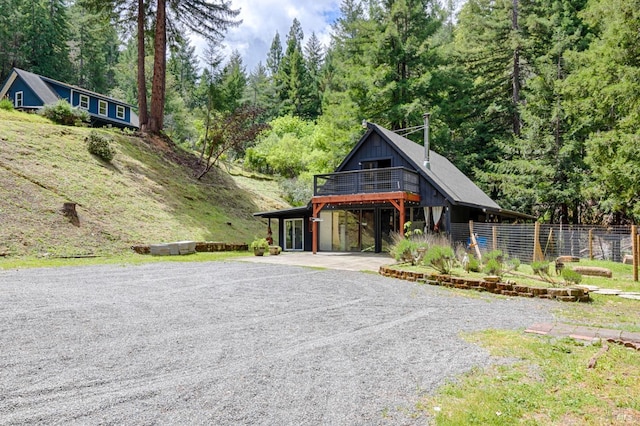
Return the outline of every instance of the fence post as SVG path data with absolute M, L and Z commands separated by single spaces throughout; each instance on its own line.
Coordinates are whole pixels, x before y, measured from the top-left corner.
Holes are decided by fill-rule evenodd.
M 478 243 L 473 230 L 473 222 L 471 219 L 469 222 L 469 227 L 471 244 L 475 249 L 475 251 L 479 261 L 481 261 L 482 257 Z
M 638 280 L 638 272 L 639 256 L 638 243 L 639 241 L 637 233 L 637 226 L 632 224 L 631 229 L 632 246 L 633 260 L 633 279 L 636 283 Z
M 498 235 L 497 228 L 496 226 L 492 226 L 492 232 L 493 246 L 493 250 L 498 250 Z
M 543 257 L 542 251 L 539 240 L 540 234 L 540 224 L 539 222 L 535 222 L 534 227 L 534 236 L 533 257 L 533 261 L 543 261 L 544 259 L 544 255 Z
M 638 263 L 640 263 L 640 235 L 637 235 L 635 236 L 636 240 L 636 253 L 634 254 L 637 259 L 638 257 Z
M 593 260 L 593 229 L 589 229 L 588 234 L 588 241 L 589 255 L 589 259 L 592 260 Z

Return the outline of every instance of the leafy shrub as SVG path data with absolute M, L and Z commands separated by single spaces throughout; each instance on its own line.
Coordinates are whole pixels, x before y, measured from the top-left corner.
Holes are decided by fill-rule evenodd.
M 535 261 L 531 263 L 531 267 L 533 271 L 534 274 L 539 274 L 537 275 L 544 276 L 549 275 L 549 262 L 547 261 Z
M 510 270 L 512 270 L 517 271 L 521 264 L 520 260 L 517 258 L 511 258 L 513 259 L 509 259 L 507 263 L 508 263 Z
M 14 108 L 13 104 L 11 100 L 7 98 L 2 98 L 4 99 L 0 99 L 0 109 L 10 111 L 14 109 Z
M 569 268 L 564 268 L 561 273 L 564 280 L 567 284 L 579 284 L 582 280 L 582 276 L 577 272 Z
M 87 111 L 77 108 L 72 107 L 66 100 L 60 100 L 54 104 L 46 105 L 45 106 L 42 111 L 42 115 L 59 124 L 72 126 L 74 125 L 78 126 L 85 122 L 89 122 L 90 117 Z
M 469 262 L 467 268 L 469 271 L 474 272 L 480 272 L 481 268 L 480 262 L 479 261 L 473 254 L 469 254 L 468 256 Z
M 442 274 L 449 274 L 455 262 L 455 255 L 454 251 L 451 247 L 438 245 L 434 245 L 428 249 L 423 260 L 424 264 L 432 267 Z
M 483 270 L 483 272 L 490 275 L 494 275 L 501 276 L 503 271 L 502 270 L 502 265 L 498 260 L 494 259 L 489 259 L 489 260 L 485 262 L 485 266 Z
M 417 242 L 406 238 L 398 241 L 391 247 L 390 252 L 396 261 L 401 262 L 414 264 L 415 254 L 417 254 L 418 244 Z
M 485 265 L 483 271 L 486 274 L 502 276 L 503 272 L 503 252 L 500 250 L 493 250 L 485 255 Z
M 91 131 L 89 135 L 85 140 L 87 144 L 87 148 L 90 153 L 100 158 L 108 163 L 110 163 L 115 155 L 115 149 L 111 146 L 110 139 L 103 135 L 95 131 Z

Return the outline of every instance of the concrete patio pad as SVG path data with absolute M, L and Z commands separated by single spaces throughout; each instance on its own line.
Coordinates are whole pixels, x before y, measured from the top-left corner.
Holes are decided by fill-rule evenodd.
M 393 264 L 396 261 L 387 253 L 376 254 L 372 253 L 320 252 L 316 254 L 309 252 L 283 252 L 279 255 L 251 256 L 235 259 L 241 261 L 245 261 L 255 263 L 261 263 L 302 266 L 342 270 L 357 271 L 369 271 L 378 272 L 381 266 Z

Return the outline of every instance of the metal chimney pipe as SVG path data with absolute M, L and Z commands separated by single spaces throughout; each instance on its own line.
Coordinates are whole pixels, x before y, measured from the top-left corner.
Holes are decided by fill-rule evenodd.
M 426 112 L 423 116 L 424 120 L 424 146 L 425 150 L 424 167 L 429 170 L 430 168 L 430 158 L 429 135 L 429 123 L 430 113 Z

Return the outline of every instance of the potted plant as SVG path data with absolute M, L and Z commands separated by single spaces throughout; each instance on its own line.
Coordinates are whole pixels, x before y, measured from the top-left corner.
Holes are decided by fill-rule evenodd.
M 250 248 L 254 250 L 254 255 L 259 256 L 263 256 L 265 252 L 269 247 L 268 241 L 264 238 L 257 238 L 250 244 Z
M 281 251 L 282 250 L 280 246 L 276 245 L 270 245 L 269 248 L 269 254 L 272 255 L 279 255 Z

